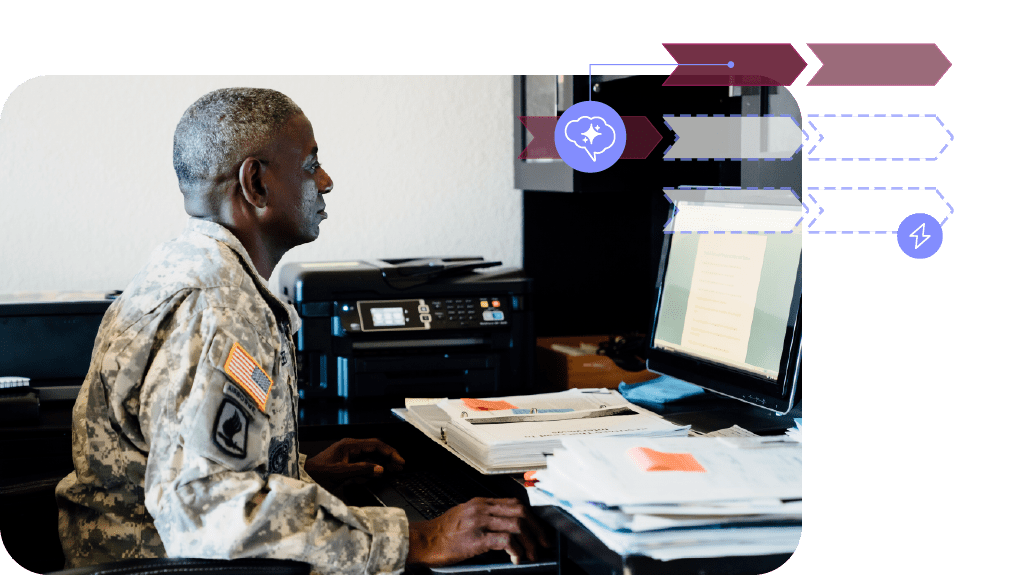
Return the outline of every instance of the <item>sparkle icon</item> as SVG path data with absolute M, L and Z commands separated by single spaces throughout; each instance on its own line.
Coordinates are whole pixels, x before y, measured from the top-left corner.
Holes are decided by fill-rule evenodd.
M 592 144 L 594 140 L 594 136 L 601 135 L 594 127 L 592 123 L 590 128 L 582 134 L 584 137 L 584 141 Z

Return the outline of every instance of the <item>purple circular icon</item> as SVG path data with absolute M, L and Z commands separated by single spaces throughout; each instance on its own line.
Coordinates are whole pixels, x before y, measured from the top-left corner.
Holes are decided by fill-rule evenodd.
M 564 112 L 556 124 L 555 133 L 555 144 L 560 157 L 571 167 L 577 171 L 591 173 L 603 171 L 616 162 L 624 151 L 626 140 L 626 132 L 622 118 L 610 107 L 600 102 L 586 101 L 574 105 Z
M 900 225 L 897 232 L 898 243 L 902 251 L 907 255 L 916 259 L 924 259 L 934 255 L 941 245 L 943 238 L 942 228 L 939 222 L 929 214 L 917 213 L 905 218 Z

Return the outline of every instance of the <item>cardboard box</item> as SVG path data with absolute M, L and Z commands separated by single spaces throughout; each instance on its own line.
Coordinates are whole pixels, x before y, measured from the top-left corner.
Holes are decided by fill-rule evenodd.
M 608 340 L 608 336 L 582 336 L 572 337 L 537 338 L 536 365 L 538 372 L 560 388 L 595 388 L 602 387 L 616 389 L 621 382 L 630 383 L 638 383 L 656 378 L 659 375 L 649 371 L 631 372 L 618 367 L 611 358 L 597 354 L 574 356 L 552 349 L 552 345 L 557 344 L 578 348 L 581 343 L 596 345 Z

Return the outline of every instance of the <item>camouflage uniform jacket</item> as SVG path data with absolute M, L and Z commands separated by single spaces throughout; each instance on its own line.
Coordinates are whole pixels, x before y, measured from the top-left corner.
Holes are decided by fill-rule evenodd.
M 96 339 L 91 365 L 73 411 L 73 471 L 58 486 L 59 527 L 68 567 L 134 558 L 170 556 L 213 558 L 270 557 L 304 561 L 321 573 L 400 573 L 408 551 L 408 521 L 402 509 L 349 507 L 315 483 L 304 471 L 296 440 L 297 397 L 292 336 L 300 321 L 293 308 L 279 301 L 256 271 L 244 247 L 225 227 L 193 218 L 181 237 L 162 245 L 106 313 Z

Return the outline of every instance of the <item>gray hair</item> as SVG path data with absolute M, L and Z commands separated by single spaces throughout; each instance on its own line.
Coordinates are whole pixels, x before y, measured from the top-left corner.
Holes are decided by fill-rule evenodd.
M 303 112 L 290 98 L 275 90 L 251 88 L 227 88 L 211 92 L 201 97 L 185 111 L 175 130 L 173 146 L 173 164 L 182 192 L 203 180 L 214 180 L 224 169 L 235 169 L 248 156 L 253 155 L 266 147 L 278 130 L 294 115 Z

